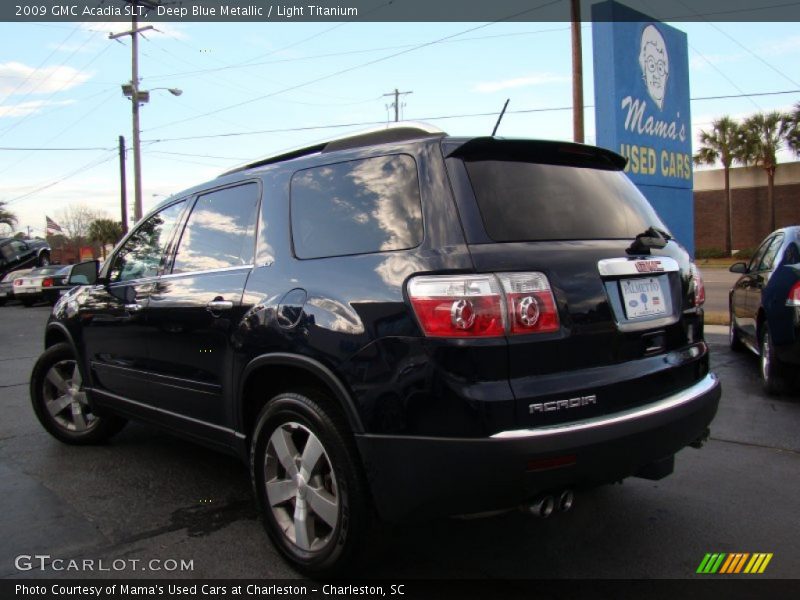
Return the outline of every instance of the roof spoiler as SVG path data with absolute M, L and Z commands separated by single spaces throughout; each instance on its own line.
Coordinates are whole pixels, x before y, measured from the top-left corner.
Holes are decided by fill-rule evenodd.
M 433 137 L 444 137 L 447 133 L 429 124 L 414 122 L 404 122 L 402 123 L 391 123 L 381 127 L 346 135 L 308 146 L 297 148 L 250 162 L 222 173 L 220 177 L 262 166 L 278 163 L 305 156 L 384 143 L 400 142 Z
M 500 160 L 525 161 L 568 166 L 580 166 L 614 170 L 623 170 L 627 163 L 627 159 L 612 151 L 599 147 L 569 142 L 488 137 L 478 137 L 446 150 L 446 156 L 475 160 Z

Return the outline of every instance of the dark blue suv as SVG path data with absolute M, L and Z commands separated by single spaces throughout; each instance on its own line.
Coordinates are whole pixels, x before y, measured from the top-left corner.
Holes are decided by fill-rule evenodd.
M 474 513 L 521 505 L 541 516 L 572 506 L 574 490 L 635 476 L 658 479 L 672 473 L 674 453 L 706 437 L 721 394 L 703 337 L 703 288 L 700 273 L 623 171 L 625 160 L 608 150 L 562 142 L 450 137 L 437 130 L 404 126 L 338 139 L 250 164 L 164 201 L 132 229 L 98 272 L 94 262 L 76 266 L 72 275 L 92 281 L 66 294 L 55 307 L 31 381 L 32 404 L 44 428 L 65 443 L 86 444 L 108 439 L 130 419 L 145 420 L 247 460 L 267 532 L 283 555 L 306 574 L 327 575 L 351 565 L 376 521 Z

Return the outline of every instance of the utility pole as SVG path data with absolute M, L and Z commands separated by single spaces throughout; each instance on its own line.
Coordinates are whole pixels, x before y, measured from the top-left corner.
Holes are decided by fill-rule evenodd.
M 388 106 L 394 106 L 395 112 L 395 122 L 399 122 L 399 106 L 400 108 L 399 97 L 402 95 L 407 95 L 413 93 L 413 91 L 400 92 L 396 87 L 394 91 L 383 95 L 384 96 L 394 96 L 394 102 Z
M 121 213 L 121 223 L 123 236 L 127 233 L 128 229 L 127 191 L 126 180 L 125 147 L 125 137 L 120 135 L 119 138 L 119 154 L 120 176 Z
M 134 220 L 139 221 L 142 217 L 143 212 L 142 199 L 142 184 L 139 112 L 140 104 L 146 103 L 149 99 L 149 92 L 139 91 L 138 56 L 138 35 L 147 30 L 154 29 L 152 25 L 138 28 L 138 16 L 141 9 L 155 9 L 159 2 L 152 0 L 126 0 L 131 6 L 131 30 L 115 34 L 109 34 L 109 39 L 115 40 L 130 34 L 132 43 L 131 72 L 131 79 L 130 84 L 123 85 L 123 93 L 131 98 L 132 106 L 133 151 L 134 173 Z
M 137 17 L 136 13 L 137 1 L 133 0 L 133 11 L 131 32 L 132 48 L 131 83 L 132 87 L 132 98 L 133 144 L 134 178 L 134 222 L 141 220 L 143 214 L 142 195 L 141 148 L 140 149 L 139 90 L 138 57 L 138 45 L 139 31 L 137 31 Z
M 573 85 L 573 138 L 575 142 L 584 143 L 583 84 L 582 61 L 581 21 L 580 4 L 580 0 L 571 0 L 572 65 Z

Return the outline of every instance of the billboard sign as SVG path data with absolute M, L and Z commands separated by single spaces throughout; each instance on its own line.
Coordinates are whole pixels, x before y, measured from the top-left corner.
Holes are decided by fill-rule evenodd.
M 596 129 L 598 145 L 614 150 L 628 159 L 626 173 L 653 205 L 681 243 L 693 250 L 692 148 L 687 37 L 685 33 L 615 2 L 603 2 L 592 7 Z

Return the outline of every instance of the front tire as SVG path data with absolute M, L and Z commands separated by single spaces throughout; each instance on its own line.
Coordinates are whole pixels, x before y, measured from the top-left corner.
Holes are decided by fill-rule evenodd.
M 371 525 L 371 510 L 365 481 L 354 442 L 343 419 L 330 399 L 318 394 L 282 393 L 268 402 L 260 413 L 251 442 L 251 475 L 267 533 L 282 555 L 299 571 L 312 577 L 325 577 L 342 574 L 353 564 L 364 547 Z
M 746 349 L 735 327 L 733 316 L 732 312 L 730 315 L 729 330 L 729 346 L 732 351 L 737 352 L 742 352 Z
M 33 370 L 30 383 L 30 392 L 33 409 L 42 426 L 55 438 L 65 443 L 77 445 L 85 445 L 101 443 L 120 431 L 127 421 L 112 415 L 96 415 L 89 404 L 83 385 L 80 368 L 69 344 L 61 343 L 50 347 L 38 358 Z
M 786 375 L 784 366 L 777 357 L 769 330 L 768 326 L 764 323 L 760 346 L 760 369 L 764 390 L 771 395 L 777 395 L 783 393 L 786 388 Z

